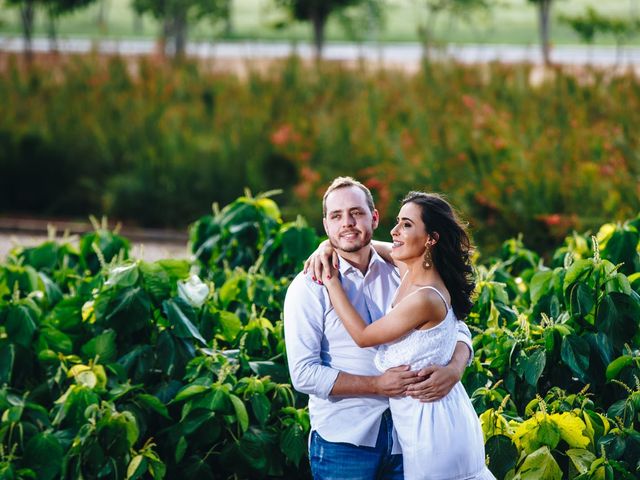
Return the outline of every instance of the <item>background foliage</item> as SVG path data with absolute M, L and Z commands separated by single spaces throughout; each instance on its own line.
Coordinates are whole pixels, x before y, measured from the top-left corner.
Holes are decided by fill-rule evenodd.
M 286 368 L 281 311 L 287 284 L 319 239 L 302 219 L 284 224 L 278 207 L 266 194 L 254 198 L 248 195 L 197 220 L 191 227 L 192 260 L 162 260 L 151 263 L 128 258 L 129 241 L 101 228 L 81 238 L 78 246 L 63 238 L 29 248 L 16 248 L 0 267 L 0 477 L 25 479 L 216 478 L 309 478 L 305 455 L 309 421 L 304 398 L 291 389 Z M 546 263 L 518 239 L 504 241 L 498 256 L 478 261 L 477 300 L 468 322 L 474 333 L 475 360 L 463 379 L 482 423 L 490 468 L 499 479 L 587 479 L 640 478 L 640 432 L 640 217 L 621 224 L 604 224 L 593 238 L 572 233 Z
M 575 74 L 559 68 L 537 81 L 531 66 L 425 64 L 418 74 L 324 65 L 308 68 L 294 58 L 261 71 L 253 68 L 243 80 L 232 74 L 212 73 L 201 63 L 171 65 L 146 58 L 135 60 L 70 57 L 56 65 L 44 64 L 25 69 L 15 57 L 0 78 L 0 102 L 4 109 L 0 121 L 0 203 L 3 213 L 36 212 L 47 215 L 83 215 L 94 211 L 145 225 L 182 227 L 195 218 L 212 199 L 224 204 L 233 200 L 246 184 L 254 191 L 283 188 L 282 209 L 288 219 L 300 211 L 313 226 L 320 226 L 319 195 L 335 175 L 351 174 L 363 180 L 376 194 L 385 232 L 403 194 L 414 188 L 446 192 L 472 222 L 476 240 L 486 251 L 496 251 L 503 239 L 523 232 L 526 243 L 545 253 L 571 230 L 594 228 L 610 219 L 620 220 L 634 216 L 640 206 L 637 180 L 640 156 L 636 125 L 640 123 L 640 83 L 632 73 L 613 76 L 591 69 Z

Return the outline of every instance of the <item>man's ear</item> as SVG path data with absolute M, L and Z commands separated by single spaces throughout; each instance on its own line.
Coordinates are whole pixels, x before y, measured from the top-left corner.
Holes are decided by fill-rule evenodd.
M 379 211 L 378 213 L 377 209 L 374 209 L 372 213 L 372 225 L 373 229 L 376 229 L 378 227 L 379 223 Z
M 327 236 L 329 235 L 327 226 L 326 217 L 323 217 L 322 222 L 323 220 L 323 225 L 325 232 Z

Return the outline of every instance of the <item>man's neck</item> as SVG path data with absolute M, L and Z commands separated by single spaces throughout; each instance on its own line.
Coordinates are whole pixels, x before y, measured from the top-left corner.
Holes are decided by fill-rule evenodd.
M 372 253 L 372 246 L 369 244 L 359 250 L 355 252 L 350 252 L 338 251 L 339 255 L 345 260 L 349 262 L 353 267 L 361 271 L 363 275 L 367 272 L 369 265 Z

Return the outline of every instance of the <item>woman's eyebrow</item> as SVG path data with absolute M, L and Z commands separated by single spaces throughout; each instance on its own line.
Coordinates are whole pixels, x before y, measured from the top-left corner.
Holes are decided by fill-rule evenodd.
M 403 217 L 396 220 L 398 220 L 407 221 L 411 223 L 415 223 L 410 218 L 406 217 Z

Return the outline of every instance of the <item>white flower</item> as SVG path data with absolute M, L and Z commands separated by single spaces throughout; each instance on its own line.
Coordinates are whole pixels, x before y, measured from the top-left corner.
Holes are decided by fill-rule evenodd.
M 187 281 L 178 281 L 178 290 L 179 296 L 193 307 L 196 308 L 200 308 L 204 303 L 210 292 L 209 286 L 202 281 L 198 276 L 194 274 Z

